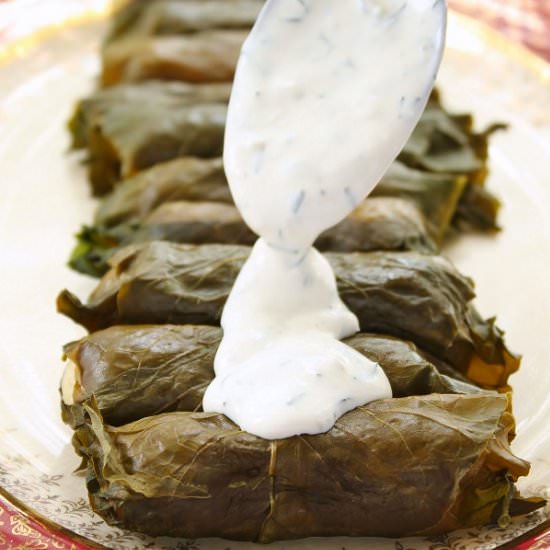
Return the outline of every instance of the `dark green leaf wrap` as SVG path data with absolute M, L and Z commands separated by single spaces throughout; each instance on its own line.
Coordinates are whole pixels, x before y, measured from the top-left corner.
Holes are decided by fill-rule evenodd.
M 396 161 L 391 166 L 370 196 L 397 197 L 411 201 L 424 215 L 429 233 L 436 242 L 441 245 L 448 233 L 462 196 L 466 189 L 467 177 L 463 175 L 427 172 L 410 168 L 400 162 Z
M 101 200 L 95 214 L 94 225 L 110 228 L 117 225 L 139 223 L 161 204 L 176 201 L 200 201 L 232 203 L 232 199 L 224 172 L 221 158 L 205 159 L 194 157 L 183 157 L 159 164 L 119 183 L 111 193 Z
M 207 159 L 184 157 L 159 164 L 119 183 L 112 192 L 102 199 L 96 211 L 94 224 L 110 228 L 116 225 L 140 222 L 157 207 L 165 202 L 182 201 L 208 201 L 233 203 L 224 173 L 221 159 Z M 467 180 L 464 176 L 430 173 L 409 168 L 399 162 L 395 162 L 372 193 L 372 197 L 392 197 L 410 200 L 424 216 L 430 236 L 440 244 L 445 236 L 464 190 Z
M 203 393 L 213 377 L 213 360 L 221 338 L 221 329 L 217 327 L 190 325 L 160 325 L 156 326 L 118 326 L 94 333 L 77 342 L 70 343 L 65 348 L 68 369 L 72 369 L 74 384 L 68 391 L 73 400 L 71 404 L 62 403 L 63 420 L 74 428 L 82 424 L 82 401 L 94 394 L 98 407 L 108 423 L 118 425 L 162 412 L 182 410 L 191 411 L 200 410 Z
M 514 426 L 505 395 L 448 395 L 434 394 L 377 401 L 343 415 L 329 432 L 313 436 L 298 436 L 270 442 L 242 431 L 223 415 L 211 413 L 174 412 L 145 418 L 120 427 L 106 426 L 93 400 L 84 403 L 87 424 L 76 432 L 79 447 L 85 451 L 88 462 L 88 487 L 92 507 L 111 524 L 151 534 L 190 537 L 217 537 L 264 542 L 313 536 L 399 536 L 443 533 L 461 527 L 497 521 L 506 524 L 509 504 L 514 495 L 513 480 L 529 471 L 528 464 L 510 454 L 507 434 Z
M 469 114 L 450 114 L 443 108 L 438 91 L 434 90 L 426 109 L 412 135 L 398 158 L 403 163 L 410 167 L 433 173 L 461 175 L 467 178 L 466 192 L 460 197 L 459 207 L 454 220 L 456 226 L 463 229 L 471 229 L 494 230 L 498 228 L 496 219 L 500 205 L 499 201 L 487 190 L 483 187 L 488 173 L 487 163 L 489 138 L 495 131 L 503 129 L 505 125 L 497 123 L 478 133 L 473 130 L 473 117 Z
M 205 103 L 227 103 L 231 92 L 232 84 L 215 84 L 197 85 L 179 82 L 148 81 L 140 84 L 122 84 L 114 87 L 98 90 L 92 95 L 79 101 L 68 123 L 68 127 L 72 137 L 72 147 L 76 149 L 83 148 L 89 145 L 90 136 L 94 126 L 105 126 L 109 129 L 109 119 L 123 119 L 130 111 L 134 111 L 134 117 L 127 119 L 135 124 L 140 124 L 139 114 L 142 108 L 151 109 L 147 104 L 152 103 L 157 111 L 173 109 Z
M 151 0 L 147 2 L 139 1 L 130 2 L 120 10 L 116 14 L 111 20 L 105 43 L 136 36 L 148 36 L 184 34 L 215 28 L 222 29 L 239 29 L 252 27 L 262 4 L 264 0 Z
M 471 281 L 460 274 L 450 262 L 441 257 L 408 252 L 374 252 L 348 254 L 328 253 L 327 257 L 335 271 L 340 294 L 345 302 L 358 317 L 362 331 L 388 334 L 409 340 L 451 365 L 474 381 L 489 387 L 504 388 L 507 383 L 508 376 L 518 368 L 520 360 L 507 350 L 501 331 L 494 326 L 494 320 L 484 321 L 471 304 L 474 294 Z M 66 290 L 58 298 L 58 310 L 92 331 L 118 324 L 163 323 L 198 324 L 218 324 L 223 306 L 233 283 L 249 252 L 248 247 L 223 245 L 181 245 L 164 242 L 153 242 L 129 247 L 112 258 L 112 268 L 104 277 L 85 305 Z
M 140 223 L 120 225 L 108 228 L 100 226 L 84 227 L 78 236 L 78 241 L 68 264 L 79 271 L 95 276 L 102 276 L 108 269 L 108 260 L 117 250 L 130 244 L 159 240 L 181 243 L 203 244 L 211 243 L 252 245 L 258 237 L 248 228 L 235 206 L 216 202 L 173 201 L 162 204 Z M 414 205 L 404 199 L 384 197 L 365 199 L 344 221 L 320 235 L 315 244 L 319 250 L 346 251 L 396 250 L 414 250 L 426 253 L 434 253 L 438 250 L 429 235 L 422 215 Z
M 203 112 L 212 110 L 212 103 L 220 110 L 229 100 L 230 84 L 206 84 L 198 85 L 180 82 L 151 82 L 124 84 L 101 90 L 79 103 L 69 124 L 75 148 L 87 146 L 89 150 L 90 176 L 95 195 L 104 195 L 120 180 L 154 165 L 187 155 L 211 157 L 221 153 L 220 136 L 224 127 L 217 128 Z M 487 151 L 489 135 L 501 125 L 495 125 L 480 133 L 473 132 L 471 115 L 451 115 L 441 104 L 438 94 L 434 92 L 426 110 L 405 148 L 373 194 L 413 199 L 427 219 L 431 237 L 440 244 L 448 231 L 450 222 L 463 229 L 496 229 L 499 201 L 483 186 L 487 173 Z M 198 139 L 198 143 L 192 144 L 190 137 Z M 154 177 L 164 177 L 161 170 Z M 183 193 L 179 200 L 189 200 Z M 209 200 L 204 197 L 194 200 Z
M 116 326 L 92 334 L 65 347 L 65 352 L 74 385 L 68 389 L 70 404 L 62 403 L 64 421 L 75 428 L 83 423 L 82 403 L 93 394 L 98 408 L 108 424 L 119 425 L 148 416 L 170 411 L 200 411 L 203 392 L 214 377 L 213 360 L 221 338 L 221 329 L 217 327 L 193 325 L 145 325 L 140 326 Z M 359 334 L 345 340 L 347 344 L 380 365 L 389 379 L 395 397 L 433 393 L 451 393 L 464 394 L 481 392 L 478 388 L 440 373 L 437 367 L 412 343 L 383 335 Z
M 249 29 L 207 29 L 192 34 L 180 35 L 166 35 L 146 37 L 132 37 L 128 39 L 114 41 L 106 45 L 102 51 L 102 68 L 101 81 L 104 86 L 109 86 L 123 82 L 139 82 L 154 79 L 183 81 L 197 83 L 232 82 L 242 44 L 248 35 Z
M 153 1 L 132 3 L 120 12 L 114 20 L 102 50 L 102 81 L 105 86 L 124 81 L 138 81 L 155 78 L 196 82 L 227 81 L 232 80 L 241 45 L 254 22 L 263 4 L 262 0 L 157 0 Z
M 88 161 L 90 180 L 95 195 L 102 195 L 110 191 L 116 182 L 137 172 L 162 162 L 183 156 L 218 157 L 222 151 L 226 112 L 230 89 L 229 85 L 192 86 L 181 83 L 150 83 L 142 90 L 128 86 L 100 92 L 79 104 L 69 124 L 73 134 L 73 143 L 77 146 L 86 145 L 89 155 Z

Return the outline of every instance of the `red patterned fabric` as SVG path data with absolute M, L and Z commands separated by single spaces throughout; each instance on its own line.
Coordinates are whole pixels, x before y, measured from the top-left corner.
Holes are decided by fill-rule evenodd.
M 16 508 L 0 496 L 0 550 L 24 550 L 29 549 L 52 550 L 90 550 L 92 548 L 74 540 L 69 536 L 60 531 L 56 532 L 35 520 L 19 512 Z
M 550 61 L 550 0 L 448 0 L 449 6 L 455 10 L 471 16 L 490 25 L 506 35 L 514 41 L 521 42 L 536 53 Z
M 550 549 L 550 530 L 528 541 L 518 544 L 520 545 L 515 546 L 515 550 L 546 550 Z

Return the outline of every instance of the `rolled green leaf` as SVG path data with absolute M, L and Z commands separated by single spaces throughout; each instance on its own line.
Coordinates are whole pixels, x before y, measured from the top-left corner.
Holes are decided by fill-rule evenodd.
M 89 172 L 94 194 L 101 195 L 110 190 L 117 181 L 158 163 L 178 157 L 192 155 L 206 157 L 215 157 L 220 155 L 222 151 L 226 112 L 226 105 L 211 103 L 191 106 L 184 106 L 172 112 L 169 118 L 154 104 L 143 108 L 137 113 L 131 108 L 120 107 L 112 118 L 106 119 L 102 125 L 94 126 L 90 135 L 89 152 L 90 150 Z
M 73 249 L 69 262 L 70 267 L 84 273 L 98 277 L 102 276 L 109 269 L 108 260 L 118 250 L 128 245 L 156 240 L 161 240 L 179 243 L 206 244 L 211 243 L 252 245 L 258 238 L 245 224 L 236 208 L 232 205 L 213 202 L 195 202 L 179 201 L 164 203 L 145 218 L 141 224 L 125 224 L 108 228 L 100 226 L 84 227 L 77 236 L 77 246 Z
M 205 147 L 205 141 L 210 143 L 213 138 L 208 124 L 197 119 L 200 115 L 189 110 L 193 104 L 199 107 L 204 104 L 227 105 L 231 84 L 211 84 L 197 85 L 174 82 L 145 82 L 140 85 L 125 84 L 99 91 L 78 105 L 69 124 L 75 147 L 89 146 L 90 154 L 90 177 L 96 194 L 104 194 L 119 180 L 158 163 L 187 155 L 210 157 L 222 146 Z M 479 134 L 472 132 L 472 118 L 468 115 L 450 115 L 441 104 L 435 91 L 426 110 L 396 163 L 375 192 L 380 195 L 407 197 L 417 201 L 430 224 L 431 236 L 441 243 L 465 189 L 474 186 L 482 188 L 487 172 L 487 145 L 489 136 L 499 125 L 493 126 Z M 492 199 L 492 208 L 484 207 L 466 197 L 456 220 L 469 220 L 469 227 L 476 227 L 479 219 L 479 228 L 495 227 L 499 203 L 485 190 L 487 199 Z M 175 126 L 171 123 L 175 110 L 183 121 L 193 119 L 197 125 L 194 129 L 182 123 Z M 200 146 L 193 147 L 187 143 L 186 132 L 196 131 Z M 484 213 L 481 221 L 479 214 L 480 209 Z M 182 147 L 176 146 L 183 141 Z
M 78 271 L 95 276 L 102 276 L 108 269 L 108 260 L 118 249 L 131 244 L 159 240 L 181 243 L 202 244 L 211 243 L 252 245 L 258 238 L 245 224 L 236 208 L 232 205 L 213 202 L 198 202 L 176 201 L 162 204 L 141 222 L 133 225 L 125 224 L 107 228 L 101 226 L 85 227 L 78 236 L 78 241 L 69 261 L 69 265 Z M 426 253 L 436 253 L 437 247 L 430 238 L 422 215 L 413 204 L 403 199 L 380 197 L 366 200 L 343 221 L 322 234 L 315 243 L 320 250 L 344 251 L 402 250 L 414 250 Z
M 478 230 L 487 231 L 495 231 L 499 229 L 497 219 L 501 204 L 498 198 L 497 198 L 485 188 L 479 185 L 469 185 L 461 197 L 454 218 L 454 226 L 461 231 L 474 231 Z
M 375 188 L 371 194 L 372 197 L 382 196 L 391 197 L 398 197 L 412 201 L 423 214 L 426 221 L 428 230 L 433 239 L 441 246 L 445 238 L 448 235 L 452 220 L 456 213 L 461 198 L 467 186 L 467 176 L 442 173 L 432 173 L 410 168 L 396 160 L 392 165 L 381 181 Z
M 109 227 L 121 224 L 131 224 L 140 222 L 157 207 L 167 202 L 180 201 L 202 201 L 232 203 L 232 199 L 224 172 L 221 158 L 205 159 L 194 157 L 183 157 L 159 164 L 121 182 L 111 193 L 101 200 L 95 214 L 94 225 Z
M 326 255 L 335 271 L 340 294 L 343 300 L 358 317 L 362 331 L 386 334 L 409 340 L 448 363 L 475 382 L 481 382 L 485 387 L 500 388 L 506 386 L 508 376 L 518 368 L 520 360 L 506 349 L 502 333 L 494 324 L 494 320 L 484 321 L 470 302 L 475 296 L 471 281 L 463 276 L 445 258 L 410 252 L 373 252 L 346 254 L 330 253 Z M 204 324 L 217 325 L 225 302 L 235 279 L 249 252 L 248 247 L 224 245 L 181 245 L 165 242 L 152 242 L 126 248 L 111 259 L 112 268 L 102 279 L 86 305 L 68 291 L 63 291 L 58 298 L 58 310 L 92 331 L 118 324 L 163 323 Z
M 138 1 L 130 2 L 125 6 L 111 19 L 110 28 L 105 41 L 106 44 L 131 37 L 184 34 L 211 29 L 242 29 L 251 28 L 262 5 L 263 0 L 156 0 L 146 2 Z
M 74 428 L 84 423 L 82 403 L 93 395 L 104 420 L 111 425 L 119 425 L 164 412 L 201 410 L 203 392 L 214 377 L 213 360 L 221 338 L 221 329 L 217 327 L 192 325 L 145 325 L 141 326 L 115 326 L 92 334 L 65 347 L 66 368 L 62 384 L 62 400 L 63 419 Z M 440 373 L 437 367 L 412 343 L 383 335 L 359 334 L 346 340 L 347 344 L 380 365 L 388 377 L 395 397 L 433 393 L 473 394 L 482 392 L 476 387 Z
M 499 210 L 499 202 L 490 192 L 483 188 L 488 172 L 487 162 L 489 137 L 495 132 L 507 127 L 499 123 L 491 125 L 483 131 L 478 133 L 473 130 L 473 117 L 468 114 L 449 114 L 442 105 L 437 89 L 432 95 L 426 109 L 412 135 L 398 158 L 403 163 L 410 167 L 432 173 L 461 175 L 467 178 L 466 192 L 461 198 L 460 207 L 455 217 L 455 225 L 462 228 L 466 227 L 479 230 L 498 229 L 496 218 Z M 478 188 L 471 191 L 472 187 Z
M 183 200 L 233 203 L 220 159 L 204 159 L 187 157 L 162 163 L 141 172 L 119 183 L 112 192 L 103 198 L 96 211 L 95 224 L 109 227 L 125 222 L 135 222 L 141 220 L 156 207 L 165 202 Z M 447 232 L 465 189 L 466 177 L 447 174 L 434 174 L 409 168 L 399 162 L 395 162 L 371 194 L 372 197 L 393 197 L 407 199 L 414 203 L 425 216 L 430 234 L 438 243 L 442 242 Z M 496 211 L 489 216 L 495 218 Z
M 140 84 L 123 84 L 109 88 L 96 91 L 93 95 L 79 101 L 68 123 L 68 127 L 72 137 L 72 147 L 76 149 L 88 146 L 90 139 L 89 135 L 93 130 L 93 126 L 101 126 L 112 118 L 116 120 L 118 110 L 122 109 L 126 117 L 129 111 L 135 111 L 133 124 L 139 123 L 139 113 L 142 108 L 150 109 L 152 105 L 146 106 L 151 102 L 157 110 L 179 109 L 183 106 L 206 103 L 228 103 L 231 91 L 231 84 L 206 84 L 200 85 L 177 82 L 148 81 Z
M 209 158 L 221 156 L 227 106 L 225 101 L 211 101 L 211 97 L 219 93 L 224 99 L 227 94 L 227 87 L 208 92 L 202 102 L 191 103 L 190 97 L 199 92 L 174 92 L 174 85 L 171 83 L 161 87 L 157 86 L 147 99 L 142 101 L 128 101 L 121 99 L 91 101 L 91 106 L 78 108 L 72 123 L 74 139 L 77 143 L 86 142 L 89 153 L 88 168 L 94 194 L 101 195 L 111 190 L 113 185 L 121 179 L 156 164 L 179 157 L 194 156 Z
M 509 503 L 515 495 L 513 481 L 528 472 L 530 466 L 510 453 L 508 435 L 514 424 L 504 395 L 445 395 L 437 394 L 376 401 L 345 414 L 328 433 L 269 441 L 244 432 L 222 415 L 211 413 L 176 412 L 148 417 L 117 428 L 106 425 L 92 400 L 83 404 L 88 422 L 75 435 L 88 463 L 88 487 L 91 505 L 109 524 L 154 535 L 197 538 L 216 537 L 263 542 L 317 536 L 379 536 L 436 535 L 461 527 L 497 522 L 504 526 L 509 520 Z M 533 502 L 531 509 L 541 505 Z
M 418 124 L 399 157 L 402 162 L 412 167 L 435 173 L 460 174 L 467 175 L 471 183 L 482 183 L 487 175 L 486 164 L 488 149 L 487 145 L 489 136 L 495 131 L 504 127 L 501 123 L 493 125 L 481 133 L 473 132 L 473 117 L 469 114 L 452 114 L 446 111 L 442 105 L 439 93 L 435 89 Z
M 122 81 L 132 81 L 156 78 L 197 82 L 228 81 L 232 80 L 241 45 L 254 22 L 263 4 L 262 0 L 157 0 L 153 2 L 130 3 L 114 19 L 102 49 L 102 81 L 106 86 Z
M 94 395 L 100 411 L 108 423 L 118 425 L 163 412 L 180 410 L 189 411 L 200 410 L 204 391 L 213 378 L 213 359 L 221 338 L 220 327 L 188 325 L 148 325 L 144 326 L 116 326 L 93 334 L 65 346 L 66 368 L 62 383 L 62 409 L 64 421 L 75 428 L 83 423 L 82 402 Z
M 191 34 L 155 36 L 149 37 L 136 36 L 106 44 L 102 51 L 102 71 L 101 80 L 103 85 L 108 86 L 122 82 L 137 82 L 154 79 L 186 81 L 196 83 L 229 82 L 233 80 L 235 70 L 242 45 L 248 34 L 249 30 L 232 29 L 228 30 L 209 29 Z
M 387 197 L 366 198 L 345 220 L 327 230 L 319 236 L 314 246 L 323 251 L 346 252 L 396 251 L 414 250 L 421 253 L 434 254 L 438 250 L 436 245 L 430 236 L 423 215 L 414 204 L 404 199 Z
M 223 202 L 232 203 L 223 168 L 221 159 L 204 159 L 187 157 L 159 164 L 119 183 L 111 193 L 103 198 L 97 209 L 94 224 L 109 227 L 122 223 L 132 223 L 140 221 L 154 209 L 162 203 L 182 200 Z M 399 162 L 395 162 L 372 193 L 373 197 L 392 197 L 406 199 L 414 203 L 425 217 L 430 235 L 440 245 L 446 235 L 466 185 L 467 177 L 447 174 L 434 174 L 409 168 Z

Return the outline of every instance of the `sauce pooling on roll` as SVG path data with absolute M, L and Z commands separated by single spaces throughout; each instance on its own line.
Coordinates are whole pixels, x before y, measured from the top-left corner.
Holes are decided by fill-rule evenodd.
M 422 112 L 434 82 L 444 41 L 445 5 L 441 0 L 268 0 L 242 50 L 229 107 L 225 139 L 224 163 L 232 195 L 246 223 L 260 236 L 231 291 L 222 316 L 224 336 L 215 360 L 215 376 L 202 401 L 205 411 L 224 413 L 244 430 L 268 439 L 326 432 L 347 411 L 377 399 L 391 397 L 391 386 L 380 367 L 340 341 L 359 331 L 359 322 L 338 296 L 334 273 L 326 260 L 312 245 L 319 234 L 344 219 L 372 190 L 406 142 Z

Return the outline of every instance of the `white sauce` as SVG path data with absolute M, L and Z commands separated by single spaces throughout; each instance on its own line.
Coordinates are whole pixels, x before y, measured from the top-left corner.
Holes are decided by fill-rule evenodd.
M 341 221 L 369 194 L 406 142 L 424 107 L 436 76 L 444 39 L 445 3 L 441 0 L 268 0 L 242 51 L 229 108 L 224 151 L 225 168 L 235 202 L 248 225 L 261 236 L 238 277 L 222 315 L 224 337 L 215 361 L 216 377 L 204 395 L 204 410 L 224 413 L 245 430 L 268 439 L 328 431 L 340 415 L 369 401 L 392 396 L 389 383 L 381 368 L 339 341 L 359 331 L 358 320 L 339 299 L 334 275 L 327 261 L 311 246 L 319 233 Z

